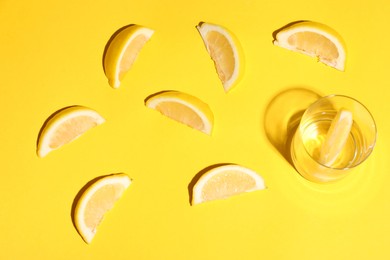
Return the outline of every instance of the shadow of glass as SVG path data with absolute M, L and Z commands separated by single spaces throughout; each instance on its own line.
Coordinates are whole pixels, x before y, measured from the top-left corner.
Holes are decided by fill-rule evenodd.
M 306 108 L 322 96 L 318 93 L 309 89 L 298 87 L 296 88 L 291 88 L 283 91 L 275 96 L 268 105 L 266 109 L 264 123 L 264 127 L 267 137 L 271 143 L 286 160 L 293 166 L 290 153 L 290 144 L 293 136 L 299 124 L 301 118 Z

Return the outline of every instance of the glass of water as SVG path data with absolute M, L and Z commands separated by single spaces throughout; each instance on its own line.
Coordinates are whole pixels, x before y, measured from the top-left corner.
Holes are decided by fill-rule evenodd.
M 372 116 L 365 106 L 356 100 L 347 96 L 337 95 L 331 95 L 319 99 L 307 108 L 302 117 L 299 125 L 291 141 L 291 157 L 295 168 L 303 177 L 313 182 L 322 183 L 330 182 L 338 180 L 346 176 L 350 170 L 365 161 L 371 153 L 375 145 L 377 133 L 376 125 Z

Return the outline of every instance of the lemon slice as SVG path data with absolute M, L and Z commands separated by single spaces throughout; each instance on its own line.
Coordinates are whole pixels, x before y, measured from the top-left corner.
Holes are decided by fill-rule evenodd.
M 237 84 L 243 76 L 244 68 L 244 55 L 240 44 L 237 38 L 227 29 L 219 25 L 208 23 L 204 23 L 202 22 L 196 27 L 200 34 L 207 50 L 214 63 L 217 73 L 223 85 L 225 92 L 227 92 Z
M 213 114 L 211 110 L 208 105 L 196 97 L 182 92 L 176 91 L 165 91 L 154 94 L 146 99 L 145 104 L 148 107 L 154 109 L 158 111 L 162 114 L 176 121 L 186 125 L 190 127 L 210 135 L 212 131 L 213 125 Z
M 104 68 L 105 73 L 111 87 L 115 88 L 119 87 L 124 76 L 128 72 L 135 61 L 138 55 L 142 48 L 145 44 L 151 37 L 153 35 L 154 31 L 148 28 L 143 27 L 139 25 L 130 25 L 118 31 L 114 37 L 111 41 L 105 53 L 103 62 Z
M 335 117 L 332 121 L 331 124 L 321 148 L 320 155 L 320 162 L 325 165 L 329 167 L 333 165 L 333 164 L 339 156 L 346 144 L 350 134 L 353 123 L 353 119 L 352 112 L 344 109 L 338 111 Z
M 251 192 L 257 190 L 262 190 L 266 188 L 262 177 L 252 170 L 242 166 L 234 164 L 225 164 L 227 165 L 217 166 L 206 171 L 195 184 L 193 188 L 192 199 L 192 205 L 215 200 L 224 199 L 246 192 Z
M 276 33 L 274 44 L 284 48 L 318 58 L 319 61 L 327 65 L 344 72 L 346 56 L 346 49 L 345 44 L 341 36 L 333 29 L 326 25 L 311 21 L 303 21 L 301 22 L 297 22 L 283 28 Z
M 81 106 L 71 106 L 58 111 L 51 116 L 49 118 L 45 123 L 39 135 L 37 146 L 37 154 L 39 157 L 43 157 L 53 150 L 55 150 L 72 141 L 77 138 L 90 129 L 105 122 L 105 119 L 97 112 L 89 108 Z
M 124 191 L 128 188 L 132 181 L 125 173 L 119 173 L 101 177 L 94 182 L 84 190 L 76 202 L 73 215 L 73 220 L 77 230 L 85 242 L 89 244 L 95 236 L 98 227 L 107 211 L 111 210 L 117 200 L 122 196 Z

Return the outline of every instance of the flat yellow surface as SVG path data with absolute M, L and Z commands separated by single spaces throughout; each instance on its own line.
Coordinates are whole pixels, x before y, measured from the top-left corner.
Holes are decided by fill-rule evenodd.
M 390 132 L 389 115 L 390 5 L 387 0 L 365 1 L 269 1 L 251 0 L 237 1 L 207 0 L 191 1 L 155 0 L 133 1 L 116 0 L 106 1 L 22 1 L 0 0 L 1 131 L 0 198 L 0 259 L 341 259 L 390 259 Z M 287 131 L 285 121 L 315 96 L 329 94 L 342 94 L 354 97 L 367 106 L 377 121 L 378 141 L 372 156 L 345 179 L 335 184 L 316 185 L 300 177 L 288 161 L 284 144 Z M 329 25 L 342 35 L 348 47 L 346 71 L 341 72 L 317 62 L 312 58 L 274 46 L 272 32 L 295 20 L 312 20 Z M 133 180 L 132 184 L 101 224 L 91 245 L 85 244 L 73 226 L 71 215 L 73 202 L 77 194 L 87 182 L 99 176 L 119 172 L 127 173 Z M 217 163 L 237 163 L 256 171 L 264 177 L 268 189 L 196 206 L 190 206 L 189 189 L 193 178 L 204 168 Z M 230 29 L 242 43 L 246 58 L 246 73 L 241 83 L 229 93 L 225 93 L 195 26 L 201 21 L 220 24 Z M 78 139 L 43 158 L 36 157 L 36 141 L 43 123 L 54 112 L 69 105 L 83 105 L 97 110 L 106 120 L 104 124 L 93 129 Z M 116 30 L 128 24 L 140 24 L 155 30 L 153 37 L 145 46 L 119 89 L 115 90 L 109 86 L 103 71 L 102 58 L 106 44 Z M 211 137 L 166 118 L 144 105 L 144 99 L 152 93 L 170 89 L 183 91 L 199 97 L 214 110 L 215 127 Z

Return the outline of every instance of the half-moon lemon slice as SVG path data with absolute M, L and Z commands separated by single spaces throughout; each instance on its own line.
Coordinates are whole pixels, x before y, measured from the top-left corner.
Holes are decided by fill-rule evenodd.
M 346 58 L 346 47 L 342 38 L 335 30 L 328 26 L 317 22 L 309 21 L 302 21 L 294 23 L 282 28 L 276 32 L 274 44 L 283 48 L 318 58 L 319 61 L 327 65 L 335 68 L 341 71 L 344 71 Z
M 67 107 L 56 112 L 51 116 L 47 120 L 43 126 L 39 135 L 37 145 L 37 154 L 39 157 L 43 157 L 53 150 L 55 150 L 72 141 L 79 137 L 84 133 L 94 127 L 102 124 L 106 120 L 97 112 L 89 108 L 82 106 L 70 106 L 72 107 Z
M 350 135 L 353 123 L 353 117 L 352 112 L 344 109 L 340 109 L 332 121 L 329 129 L 322 145 L 320 152 L 320 162 L 325 165 L 329 167 L 333 165 L 333 164 L 340 155 L 346 144 Z
M 154 109 L 158 111 L 162 114 L 176 121 L 186 125 L 192 128 L 200 131 L 210 135 L 212 131 L 214 118 L 213 113 L 207 104 L 198 98 L 189 94 L 177 91 L 163 91 L 150 96 L 146 99 L 145 104 L 148 107 Z
M 121 198 L 124 191 L 128 188 L 132 181 L 125 173 L 119 173 L 100 177 L 84 190 L 76 202 L 74 209 L 73 218 L 74 223 L 77 230 L 85 242 L 89 244 L 95 236 L 98 227 L 107 211 L 111 210 L 117 200 Z
M 262 177 L 254 171 L 242 166 L 234 164 L 228 164 L 214 167 L 202 174 L 202 176 L 198 179 L 193 188 L 192 199 L 192 205 L 194 205 L 205 202 L 223 199 L 246 192 L 251 192 L 257 190 L 262 190 L 266 188 Z
M 240 44 L 235 35 L 226 28 L 219 25 L 202 22 L 196 27 L 202 38 L 206 48 L 211 58 L 214 62 L 215 67 L 220 80 L 222 82 L 225 92 L 227 92 L 232 88 L 238 84 L 244 73 L 244 55 Z
M 138 56 L 139 53 L 145 44 L 151 37 L 153 35 L 154 31 L 148 28 L 138 25 L 129 25 L 119 30 L 113 37 L 105 53 L 103 63 L 104 67 L 104 71 L 111 87 L 116 88 L 120 86 L 122 80 L 127 72 L 128 72 Z

